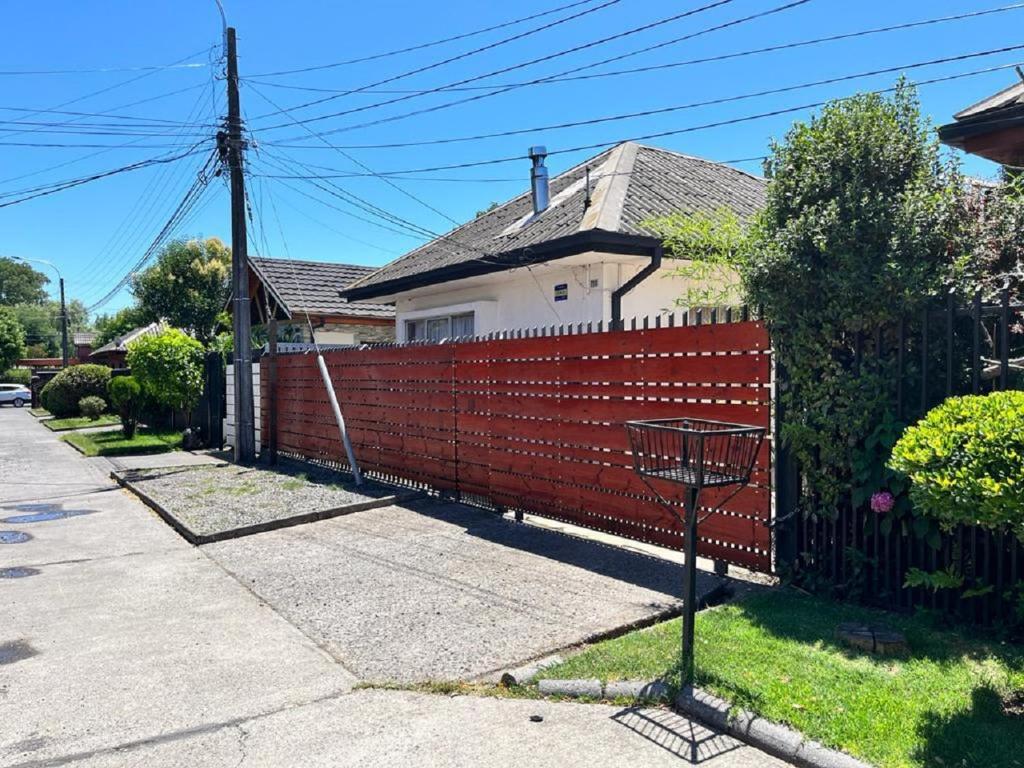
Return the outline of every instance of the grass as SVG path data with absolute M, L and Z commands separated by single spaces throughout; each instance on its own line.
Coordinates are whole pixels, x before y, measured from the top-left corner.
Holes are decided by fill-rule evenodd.
M 160 453 L 178 450 L 181 446 L 181 432 L 170 430 L 152 430 L 140 428 L 133 438 L 127 440 L 120 431 L 100 432 L 91 433 L 73 432 L 63 435 L 60 439 L 73 445 L 87 456 L 111 456 Z
M 97 420 L 92 420 L 86 417 L 76 417 L 57 419 L 51 419 L 44 422 L 44 426 L 52 431 L 61 431 L 72 430 L 91 427 L 104 426 L 121 423 L 119 417 L 113 414 L 103 414 Z
M 1024 700 L 1024 648 L 937 628 L 928 616 L 902 617 L 819 600 L 789 590 L 753 594 L 741 601 L 705 611 L 697 616 L 697 684 L 772 721 L 788 723 L 809 737 L 880 766 L 899 768 L 931 766 L 984 766 L 992 768 L 1024 765 L 1019 749 L 1024 736 L 1024 715 L 1006 713 Z M 661 677 L 677 685 L 681 622 L 674 620 L 595 645 L 541 674 L 551 678 L 649 679 Z M 845 621 L 884 623 L 905 632 L 911 652 L 904 658 L 884 658 L 853 651 L 834 641 L 835 626 Z
M 29 408 L 29 413 L 33 416 L 37 418 L 44 418 L 52 416 L 49 411 L 43 408 Z

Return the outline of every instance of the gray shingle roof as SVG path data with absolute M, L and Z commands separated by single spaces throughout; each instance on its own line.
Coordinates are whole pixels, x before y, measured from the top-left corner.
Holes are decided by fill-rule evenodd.
M 601 231 L 632 235 L 654 235 L 641 224 L 648 218 L 676 212 L 709 212 L 726 205 L 743 218 L 750 218 L 764 203 L 765 180 L 732 167 L 662 149 L 626 142 L 599 154 L 550 180 L 551 206 L 536 217 L 532 213 L 532 199 L 529 191 L 424 245 L 356 281 L 351 287 L 365 291 L 379 285 L 381 296 L 394 281 L 422 277 L 422 285 L 444 280 L 440 274 L 434 280 L 429 273 L 473 262 L 586 231 Z M 590 170 L 590 205 L 584 205 L 588 194 L 585 179 L 588 166 Z
M 287 306 L 292 315 L 305 312 L 324 315 L 344 315 L 374 317 L 393 317 L 395 313 L 394 306 L 361 302 L 344 302 L 339 295 L 339 291 L 357 280 L 373 272 L 376 268 L 357 265 L 271 258 L 250 257 L 250 261 L 264 280 L 269 284 L 274 292 Z
M 148 325 L 135 328 L 120 336 L 116 337 L 106 344 L 91 352 L 92 357 L 99 356 L 105 353 L 112 352 L 121 352 L 126 351 L 129 344 L 139 338 L 150 335 L 154 335 L 162 332 L 167 326 L 162 322 L 155 322 Z

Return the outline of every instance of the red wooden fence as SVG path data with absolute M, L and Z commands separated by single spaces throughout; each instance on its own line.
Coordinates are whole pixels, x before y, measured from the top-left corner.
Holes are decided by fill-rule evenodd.
M 624 424 L 625 420 L 686 416 L 770 426 L 770 366 L 768 335 L 759 322 L 738 323 L 341 350 L 324 353 L 361 469 L 371 473 L 477 497 L 499 507 L 523 511 L 674 548 L 682 548 L 682 528 L 633 473 Z M 314 355 L 285 355 L 277 358 L 277 442 L 280 452 L 343 464 L 344 456 Z M 765 441 L 750 485 L 700 525 L 699 550 L 704 556 L 770 572 L 770 443 Z M 715 506 L 725 493 L 709 489 L 701 498 L 707 508 Z M 269 388 L 264 388 L 262 408 L 269 408 Z M 269 421 L 264 413 L 264 446 Z

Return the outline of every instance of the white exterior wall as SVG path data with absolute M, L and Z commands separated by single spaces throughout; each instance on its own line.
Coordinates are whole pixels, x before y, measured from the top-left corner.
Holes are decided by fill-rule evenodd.
M 649 264 L 648 258 L 592 253 L 524 268 L 456 281 L 401 293 L 395 296 L 398 341 L 407 341 L 405 321 L 444 315 L 474 312 L 476 334 L 547 326 L 609 322 L 611 318 L 611 293 Z M 651 275 L 623 297 L 623 318 L 651 315 L 676 309 L 675 300 L 686 295 L 688 281 L 673 274 L 669 267 Z M 555 301 L 555 285 L 567 285 L 567 298 L 562 301 Z
M 237 449 L 234 406 L 234 366 L 229 364 L 226 368 L 226 392 L 227 414 L 223 421 L 223 431 L 225 443 L 234 447 L 236 457 Z M 255 448 L 258 453 L 261 449 L 260 366 L 257 362 L 252 364 L 255 432 Z

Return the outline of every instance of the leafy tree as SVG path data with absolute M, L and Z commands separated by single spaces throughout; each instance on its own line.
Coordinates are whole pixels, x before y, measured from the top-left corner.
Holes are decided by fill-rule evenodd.
M 19 359 L 25 355 L 25 333 L 14 312 L 8 307 L 0 306 L 0 370 L 7 370 Z
M 198 402 L 203 390 L 203 366 L 204 348 L 199 342 L 178 329 L 172 328 L 160 333 L 141 337 L 128 346 L 127 363 L 143 392 L 162 405 L 179 410 L 185 415 L 186 422 L 190 423 L 192 410 Z
M 150 321 L 148 316 L 142 308 L 136 305 L 132 305 L 123 308 L 112 314 L 104 314 L 96 317 L 94 325 L 97 335 L 94 344 L 97 348 L 120 336 L 124 335 L 133 329 L 147 325 Z
M 59 342 L 59 304 L 55 314 L 52 307 L 45 303 L 35 304 L 26 303 L 16 305 L 11 308 L 24 330 L 27 344 L 38 348 L 42 356 L 51 357 L 58 355 L 60 351 Z
M 36 270 L 27 264 L 7 257 L 0 257 L 0 305 L 9 306 L 20 304 L 38 304 L 44 302 L 47 297 L 44 287 L 49 281 L 48 277 L 43 273 Z
M 218 238 L 179 240 L 166 245 L 155 264 L 134 278 L 132 289 L 141 309 L 150 320 L 164 319 L 173 326 L 187 330 L 204 344 L 208 344 L 216 333 L 219 314 L 223 311 L 229 296 L 229 282 L 231 262 L 230 250 Z
M 108 386 L 108 391 L 110 402 L 120 417 L 123 436 L 127 439 L 134 437 L 142 405 L 142 390 L 137 380 L 132 376 L 119 376 L 112 378 Z
M 1008 282 L 1015 297 L 1024 294 L 1024 179 L 1019 174 L 1005 175 L 1005 182 L 994 188 L 975 191 L 967 197 L 972 220 L 976 223 L 971 262 L 972 282 L 981 287 L 990 299 Z
M 928 297 L 956 279 L 965 265 L 968 227 L 961 176 L 951 160 L 945 160 L 920 113 L 915 91 L 901 81 L 891 98 L 869 93 L 829 104 L 808 123 L 796 123 L 782 142 L 774 142 L 765 169 L 768 182 L 766 206 L 753 227 L 750 257 L 743 266 L 744 283 L 751 303 L 762 305 L 775 339 L 778 360 L 788 372 L 792 383 L 780 396 L 787 415 L 783 436 L 806 470 L 808 497 L 821 499 L 818 510 L 830 514 L 851 483 L 851 453 L 861 450 L 877 425 L 884 422 L 889 401 L 888 380 L 877 363 L 856 368 L 855 333 L 876 328 L 918 309 Z M 872 460 L 884 463 L 886 455 Z
M 746 256 L 747 244 L 747 232 L 744 223 L 731 208 L 723 206 L 710 213 L 702 211 L 690 213 L 679 212 L 641 222 L 643 226 L 662 238 L 666 256 L 673 260 L 673 275 L 687 279 L 688 288 L 677 301 L 678 305 L 688 307 L 729 303 L 736 300 L 740 293 L 738 270 Z

